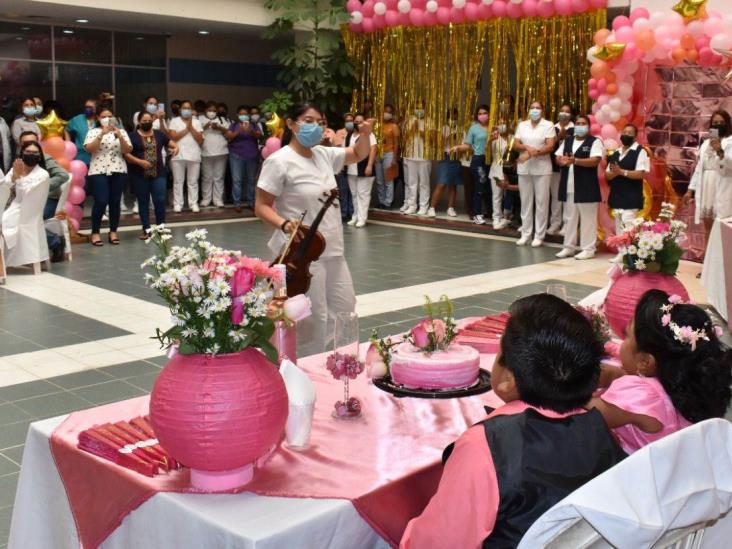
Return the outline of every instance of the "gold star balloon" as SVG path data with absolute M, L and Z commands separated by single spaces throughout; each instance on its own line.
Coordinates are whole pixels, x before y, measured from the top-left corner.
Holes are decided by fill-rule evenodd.
M 47 116 L 36 121 L 38 125 L 43 139 L 47 139 L 54 136 L 63 137 L 65 128 L 68 123 L 67 121 L 63 120 L 56 114 L 55 110 L 52 110 Z
M 272 114 L 272 119 L 265 123 L 270 131 L 270 135 L 277 137 L 281 137 L 284 132 L 285 125 L 284 120 L 281 119 L 276 112 Z
M 611 61 L 616 59 L 620 57 L 623 53 L 626 47 L 626 44 L 620 43 L 611 43 L 609 44 L 605 44 L 594 53 L 594 56 L 599 59 L 605 61 Z
M 707 0 L 680 0 L 672 9 L 683 17 L 687 23 L 694 20 L 708 18 L 705 5 L 706 5 Z

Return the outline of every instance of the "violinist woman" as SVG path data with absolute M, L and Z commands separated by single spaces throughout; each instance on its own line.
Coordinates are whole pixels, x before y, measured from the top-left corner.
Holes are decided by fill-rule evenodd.
M 323 129 L 320 125 L 323 115 L 318 108 L 306 102 L 292 107 L 286 118 L 286 129 L 282 139 L 282 148 L 267 158 L 262 167 L 257 187 L 255 215 L 276 230 L 268 244 L 274 254 L 280 254 L 290 235 L 297 227 L 298 220 L 305 211 L 304 225 L 310 225 L 321 209 L 328 193 L 336 187 L 334 173 L 340 172 L 344 166 L 364 160 L 370 153 L 369 139 L 360 139 L 351 147 L 321 147 Z M 336 315 L 341 312 L 352 312 L 355 308 L 355 294 L 349 269 L 344 257 L 343 233 L 340 212 L 337 207 L 330 207 L 326 212 L 318 229 L 326 241 L 326 247 L 319 259 L 310 265 L 311 280 L 308 294 L 311 299 L 313 316 L 299 324 L 299 338 L 304 344 L 304 352 L 311 354 L 325 351 L 333 326 Z M 360 126 L 360 135 L 368 137 L 372 131 L 372 120 L 367 120 Z M 297 240 L 303 237 L 300 230 Z

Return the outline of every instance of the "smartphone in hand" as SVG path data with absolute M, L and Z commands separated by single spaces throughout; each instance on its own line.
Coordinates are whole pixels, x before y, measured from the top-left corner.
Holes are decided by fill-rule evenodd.
M 711 128 L 709 132 L 709 137 L 713 139 L 719 139 L 719 130 L 716 128 Z

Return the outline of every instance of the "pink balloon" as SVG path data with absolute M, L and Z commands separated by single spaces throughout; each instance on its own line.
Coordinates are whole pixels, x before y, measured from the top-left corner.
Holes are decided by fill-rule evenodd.
M 348 12 L 361 11 L 362 6 L 360 1 L 358 0 L 348 0 L 347 5 L 346 3 L 347 10 Z
M 588 93 L 589 97 L 594 100 L 598 98 L 600 94 L 600 92 L 596 89 L 590 89 Z
M 446 25 L 450 23 L 450 9 L 446 7 L 442 6 L 438 8 L 436 13 L 437 21 L 442 25 Z
M 355 33 L 359 33 L 363 31 L 363 28 L 361 23 L 357 24 L 349 21 L 348 25 L 350 30 Z
M 399 22 L 398 12 L 392 10 L 388 10 L 385 14 L 385 21 L 387 26 L 391 27 L 398 26 Z
M 607 7 L 607 0 L 590 0 L 590 6 L 595 9 L 603 9 Z
M 644 7 L 637 7 L 631 11 L 629 19 L 631 23 L 634 23 L 637 19 L 641 18 L 648 19 L 650 16 L 650 12 Z
M 607 87 L 607 81 L 603 78 L 598 80 L 597 79 L 596 88 L 600 94 L 604 93 L 606 91 Z
M 83 211 L 81 207 L 77 206 L 73 206 L 71 213 L 69 216 L 74 219 L 81 220 L 83 216 Z
M 379 30 L 383 29 L 386 25 L 385 16 L 383 15 L 375 14 L 372 18 L 372 19 L 375 29 Z
M 615 34 L 616 41 L 622 43 L 628 44 L 634 41 L 634 32 L 631 26 L 624 26 L 617 30 Z
M 375 31 L 376 29 L 372 18 L 368 17 L 368 18 L 364 16 L 362 23 L 363 31 L 369 33 Z
M 523 0 L 522 5 L 524 14 L 528 17 L 535 17 L 538 13 L 538 0 Z
M 689 22 L 686 28 L 688 33 L 694 38 L 696 39 L 704 35 L 704 22 L 699 20 Z
M 600 124 L 594 123 L 593 123 L 590 128 L 590 132 L 594 135 L 600 135 L 601 129 L 602 128 Z
M 426 0 L 410 0 L 412 9 L 415 9 L 424 10 L 426 6 Z
M 399 25 L 408 26 L 410 23 L 409 13 L 405 13 L 399 12 L 398 15 L 399 21 Z
M 71 141 L 65 141 L 65 147 L 64 156 L 70 161 L 74 159 L 77 153 L 77 148 L 75 144 Z
M 627 43 L 622 57 L 623 61 L 628 62 L 634 59 L 638 59 L 638 54 L 640 51 L 637 46 L 633 43 Z
M 422 9 L 413 8 L 409 13 L 410 20 L 411 24 L 417 27 L 424 26 L 424 13 Z
M 617 17 L 613 20 L 612 27 L 613 30 L 616 31 L 622 28 L 631 26 L 631 22 L 629 18 L 623 15 Z
M 424 25 L 427 26 L 433 26 L 437 24 L 437 20 L 436 13 L 432 12 L 425 11 L 424 14 Z
M 589 0 L 572 0 L 572 6 L 575 13 L 583 13 L 589 10 Z
M 618 134 L 618 130 L 611 124 L 605 124 L 601 129 L 601 135 L 603 139 L 616 139 Z
M 470 21 L 477 21 L 479 18 L 479 8 L 477 4 L 471 3 L 466 3 L 464 10 L 466 19 Z M 524 4 L 527 1 L 536 1 L 534 0 L 524 0 Z
M 556 12 L 560 15 L 566 16 L 572 14 L 572 5 L 571 0 L 555 0 L 555 4 Z
M 513 3 L 514 2 L 510 2 L 507 6 L 507 15 L 509 18 L 516 19 L 522 17 L 523 13 L 522 5 Z
M 64 210 L 67 215 L 67 216 L 71 216 L 75 205 L 68 200 L 67 200 L 64 205 Z
M 86 165 L 83 161 L 79 160 L 72 160 L 70 163 L 70 172 L 73 178 L 75 184 L 82 184 L 85 177 L 87 173 L 88 169 Z
M 78 232 L 80 227 L 80 221 L 76 219 L 70 218 L 68 218 L 68 222 L 73 226 L 74 230 Z
M 366 0 L 363 4 L 361 11 L 364 15 L 364 19 L 368 18 L 373 17 L 374 13 L 374 4 L 375 4 L 374 0 Z
M 697 50 L 701 51 L 703 49 L 708 47 L 709 46 L 710 38 L 706 36 L 702 36 L 698 38 L 697 38 L 695 42 L 695 46 Z
M 507 10 L 507 6 L 505 0 L 494 0 L 493 4 L 491 5 L 493 13 L 495 17 L 502 17 L 506 15 Z
M 387 10 L 390 10 L 397 11 L 397 8 L 398 0 L 383 0 L 387 7 Z
M 68 201 L 75 205 L 83 203 L 85 199 L 86 195 L 84 189 L 80 186 L 72 186 L 70 190 L 69 189 Z
M 464 11 L 460 9 L 454 7 L 450 9 L 450 22 L 457 24 L 464 22 L 465 18 Z
M 485 20 L 490 18 L 493 16 L 493 12 L 491 6 L 484 4 L 481 3 L 479 6 L 479 17 L 481 20 Z
M 545 18 L 552 17 L 555 12 L 555 6 L 553 2 L 549 1 L 541 0 L 538 5 L 537 11 L 540 16 Z
M 597 88 L 598 82 L 598 80 L 594 78 L 590 78 L 588 81 L 588 86 L 590 89 L 595 88 Z
M 711 37 L 721 33 L 724 31 L 724 21 L 720 18 L 714 18 L 710 16 L 704 23 L 704 31 L 707 36 L 711 38 Z

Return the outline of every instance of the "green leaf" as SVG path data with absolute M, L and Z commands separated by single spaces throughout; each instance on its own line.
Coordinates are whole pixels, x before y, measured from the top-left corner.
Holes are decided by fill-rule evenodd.
M 180 341 L 178 348 L 178 352 L 183 355 L 187 355 L 196 354 L 197 350 L 194 345 L 186 341 Z
M 279 360 L 277 349 L 267 340 L 259 342 L 258 346 L 265 355 L 273 364 L 277 365 Z

